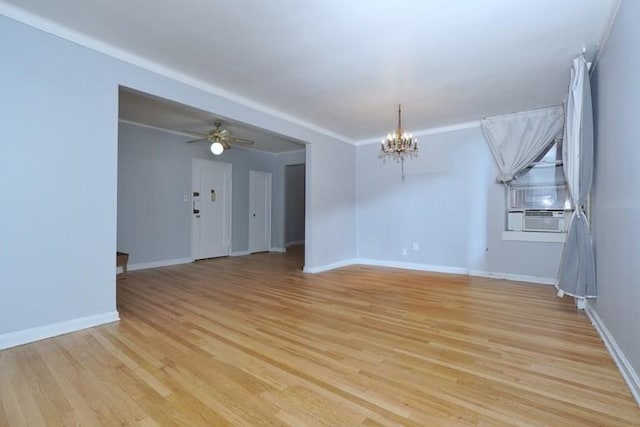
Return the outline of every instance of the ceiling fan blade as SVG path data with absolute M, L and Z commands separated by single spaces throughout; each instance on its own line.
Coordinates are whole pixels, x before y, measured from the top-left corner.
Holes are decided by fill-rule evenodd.
M 224 138 L 230 136 L 230 132 L 228 130 L 224 129 L 222 130 L 217 130 L 216 133 L 219 136 L 217 137 Z
M 231 149 L 232 148 L 226 140 L 222 141 L 221 142 L 221 143 L 223 146 L 225 150 Z
M 232 137 L 230 138 L 230 142 L 235 143 L 237 143 L 247 145 L 254 145 L 255 143 L 254 141 L 240 138 Z
M 205 133 L 203 133 L 195 132 L 186 130 L 182 130 L 181 132 L 191 135 L 200 137 L 205 138 L 209 135 Z
M 191 141 L 186 141 L 186 143 L 192 143 L 196 142 L 205 141 L 209 139 L 207 138 L 198 138 L 200 139 L 189 140 Z

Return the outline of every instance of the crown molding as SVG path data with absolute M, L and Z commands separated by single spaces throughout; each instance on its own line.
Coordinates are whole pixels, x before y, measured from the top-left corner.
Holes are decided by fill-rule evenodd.
M 286 151 L 275 153 L 277 156 L 284 155 L 292 154 L 297 153 L 306 152 L 306 148 L 301 148 L 303 149 L 297 149 L 289 151 Z
M 450 125 L 425 129 L 414 132 L 412 132 L 413 136 L 417 137 L 450 132 L 467 129 L 478 127 L 480 126 L 480 121 L 476 120 L 477 121 L 472 121 L 466 122 Z M 356 141 L 353 145 L 360 146 L 374 144 L 380 144 L 382 138 L 378 137 L 376 138 L 372 138 Z
M 266 106 L 190 76 L 181 72 L 104 42 L 55 22 L 1 1 L 0 1 L 0 15 L 79 45 L 171 79 L 216 96 L 223 98 L 241 105 L 261 112 L 272 117 L 277 118 L 331 138 L 353 145 L 354 140 L 303 120 Z
M 119 118 L 118 121 L 120 123 L 154 130 L 175 135 L 178 136 L 185 137 L 193 139 L 194 135 L 189 134 L 185 132 L 177 131 L 164 128 L 133 121 Z
M 597 48 L 598 49 L 592 65 L 590 68 L 591 74 L 595 71 L 601 56 L 608 41 L 611 33 L 616 21 L 622 2 L 623 1 L 619 0 L 611 16 L 604 34 L 602 41 Z

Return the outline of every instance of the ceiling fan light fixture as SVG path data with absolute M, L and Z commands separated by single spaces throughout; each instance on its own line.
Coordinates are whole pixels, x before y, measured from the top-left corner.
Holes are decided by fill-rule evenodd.
M 233 146 L 230 144 L 239 144 L 251 146 L 254 145 L 254 141 L 233 136 L 229 130 L 225 129 L 221 129 L 221 122 L 214 122 L 215 128 L 206 133 L 202 133 L 190 131 L 183 131 L 186 133 L 197 137 L 197 139 L 186 141 L 188 143 L 194 143 L 202 141 L 206 141 L 210 143 L 210 151 L 217 156 L 221 154 L 226 150 L 230 149 Z
M 224 145 L 219 142 L 213 142 L 210 147 L 211 152 L 215 155 L 219 155 L 223 153 L 224 149 Z

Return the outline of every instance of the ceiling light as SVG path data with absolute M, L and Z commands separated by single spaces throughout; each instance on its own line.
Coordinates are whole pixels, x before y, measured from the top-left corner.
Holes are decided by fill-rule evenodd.
M 219 142 L 213 142 L 210 147 L 211 152 L 215 155 L 219 155 L 223 153 L 224 149 L 224 146 Z
M 384 161 L 389 158 L 401 163 L 402 173 L 402 179 L 405 180 L 404 169 L 404 162 L 405 158 L 412 159 L 416 157 L 418 149 L 417 143 L 417 139 L 414 139 L 411 134 L 408 134 L 402 130 L 401 123 L 401 105 L 399 105 L 398 112 L 398 127 L 392 134 L 388 134 L 386 139 L 381 140 L 381 150 L 379 156 Z

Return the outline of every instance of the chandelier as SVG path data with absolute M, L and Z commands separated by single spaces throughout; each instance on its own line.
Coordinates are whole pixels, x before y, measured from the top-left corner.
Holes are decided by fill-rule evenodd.
M 387 135 L 387 138 L 381 141 L 381 148 L 379 156 L 384 162 L 389 158 L 401 163 L 402 176 L 402 180 L 405 180 L 404 169 L 404 162 L 405 158 L 412 159 L 417 156 L 418 150 L 417 139 L 413 138 L 411 134 L 408 134 L 402 130 L 401 121 L 401 105 L 398 106 L 398 128 L 392 133 Z

